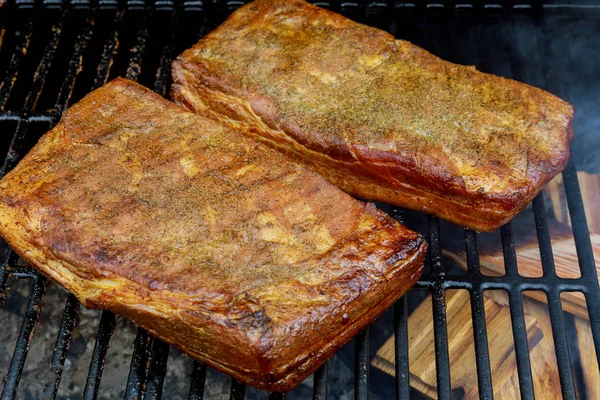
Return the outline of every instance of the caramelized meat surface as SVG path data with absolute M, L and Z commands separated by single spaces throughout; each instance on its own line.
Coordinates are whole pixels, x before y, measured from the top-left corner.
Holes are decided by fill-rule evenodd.
M 301 156 L 330 181 L 351 194 L 429 212 L 467 227 L 483 231 L 492 230 L 506 222 L 526 205 L 550 179 L 563 169 L 568 159 L 573 109 L 571 105 L 540 89 L 441 60 L 420 48 L 380 30 L 363 25 L 300 0 L 258 0 L 234 12 L 225 23 L 182 54 L 173 64 L 173 99 L 191 110 L 239 127 L 246 126 L 246 132 L 275 148 Z
M 133 82 L 120 78 L 93 92 L 71 108 L 57 126 L 45 135 L 26 157 L 0 181 L 0 233 L 25 260 L 75 294 L 85 306 L 112 310 L 129 318 L 153 334 L 194 357 L 250 385 L 274 391 L 286 391 L 301 381 L 343 344 L 397 300 L 420 277 L 426 246 L 422 236 L 410 231 L 373 206 L 352 199 L 309 168 L 217 122 L 190 113 Z

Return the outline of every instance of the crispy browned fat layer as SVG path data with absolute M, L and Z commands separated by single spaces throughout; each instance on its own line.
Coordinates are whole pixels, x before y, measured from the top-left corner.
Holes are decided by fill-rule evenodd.
M 191 110 L 245 129 L 252 136 L 278 149 L 300 155 L 330 181 L 346 191 L 364 198 L 378 200 L 432 213 L 461 225 L 481 231 L 490 231 L 505 223 L 526 205 L 550 179 L 565 167 L 569 154 L 573 109 L 571 105 L 540 89 L 444 61 L 419 48 L 377 29 L 360 24 L 300 0 L 258 0 L 234 12 L 222 25 L 180 56 L 173 64 L 173 99 Z
M 134 82 L 118 79 L 93 92 L 71 108 L 62 119 L 0 183 L 0 233 L 24 259 L 74 293 L 85 306 L 109 309 L 126 317 L 190 355 L 250 385 L 274 391 L 286 391 L 305 379 L 317 366 L 409 289 L 421 274 L 426 245 L 421 235 L 408 230 L 380 210 L 351 198 L 306 166 L 221 124 L 186 111 Z

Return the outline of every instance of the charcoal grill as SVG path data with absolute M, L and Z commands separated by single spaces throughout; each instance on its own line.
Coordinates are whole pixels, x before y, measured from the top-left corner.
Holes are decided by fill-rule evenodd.
M 4 158 L 0 176 L 10 170 L 44 132 L 57 123 L 66 107 L 116 76 L 127 76 L 167 96 L 170 83 L 170 61 L 178 54 L 220 23 L 233 10 L 242 5 L 243 1 L 158 0 L 154 1 L 76 0 L 0 0 L 0 70 L 4 74 L 0 86 L 0 153 Z M 586 298 L 596 355 L 600 365 L 600 294 L 590 239 L 575 166 L 578 160 L 572 156 L 563 176 L 581 276 L 575 280 L 558 277 L 555 270 L 544 196 L 538 195 L 532 204 L 543 272 L 543 277 L 531 278 L 519 276 L 511 223 L 500 228 L 506 273 L 503 277 L 485 276 L 480 272 L 477 233 L 465 230 L 463 239 L 468 267 L 466 275 L 447 272 L 442 261 L 440 221 L 433 216 L 421 216 L 430 247 L 426 272 L 416 286 L 432 294 L 437 391 L 440 399 L 452 399 L 445 299 L 446 289 L 467 289 L 470 294 L 479 397 L 491 400 L 493 393 L 483 300 L 484 290 L 499 289 L 508 292 L 520 392 L 523 399 L 535 398 L 521 296 L 523 290 L 540 290 L 546 292 L 563 398 L 575 399 L 577 385 L 560 297 L 563 291 L 581 291 Z M 401 38 L 407 39 L 450 61 L 476 65 L 479 69 L 527 82 L 550 91 L 572 102 L 577 100 L 569 90 L 570 77 L 557 68 L 552 47 L 561 24 L 585 18 L 592 30 L 588 35 L 600 35 L 600 3 L 547 3 L 536 0 L 509 0 L 493 2 L 467 2 L 445 1 L 437 3 L 391 1 L 383 2 L 315 2 L 354 19 L 384 29 Z M 6 373 L 1 400 L 15 398 L 35 328 L 41 313 L 48 280 L 21 262 L 16 254 L 5 246 L 1 257 L 0 296 L 7 297 L 7 282 L 22 279 L 33 280 L 33 286 L 10 365 L 1 366 Z M 126 399 L 161 399 L 169 351 L 169 346 L 138 328 L 125 391 Z M 45 387 L 44 398 L 52 399 L 56 397 L 73 333 L 76 329 L 80 305 L 73 295 L 68 295 L 53 355 L 49 363 L 54 378 Z M 407 320 L 408 304 L 405 295 L 393 308 L 393 331 L 395 335 L 395 395 L 398 400 L 410 398 Z M 108 347 L 115 328 L 115 314 L 105 310 L 101 315 L 83 399 L 97 398 Z M 354 339 L 354 399 L 369 399 L 369 331 L 368 327 Z M 189 399 L 202 399 L 207 367 L 195 361 L 190 372 Z M 326 399 L 331 384 L 326 363 L 314 374 L 313 399 Z M 585 72 L 600 79 L 600 48 L 587 55 L 597 61 Z M 244 399 L 245 386 L 233 379 L 230 391 L 230 399 Z M 571 54 L 563 54 L 562 66 L 588 62 Z M 395 219 L 405 220 L 405 211 L 382 205 Z M 268 399 L 284 399 L 285 394 L 271 393 Z M 524 52 L 524 40 L 533 42 Z

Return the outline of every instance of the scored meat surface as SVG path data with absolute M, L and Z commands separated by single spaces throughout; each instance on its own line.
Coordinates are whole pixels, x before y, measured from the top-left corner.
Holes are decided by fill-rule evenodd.
M 475 68 L 446 62 L 405 41 L 397 40 L 386 32 L 360 24 L 300 0 L 258 0 L 237 10 L 219 27 L 173 61 L 172 99 L 189 109 L 238 127 L 246 127 L 245 132 L 275 148 L 301 156 L 331 182 L 352 194 L 428 212 L 475 230 L 490 231 L 508 221 L 532 199 L 550 179 L 564 168 L 568 159 L 573 109 L 571 105 L 544 91 L 515 81 L 479 72 Z
M 71 108 L 57 126 L 45 135 L 26 157 L 0 181 L 0 234 L 25 260 L 75 294 L 86 307 L 109 309 L 129 318 L 158 337 L 202 361 L 250 385 L 274 391 L 286 391 L 301 381 L 329 356 L 406 292 L 420 276 L 426 245 L 421 235 L 410 231 L 373 206 L 354 200 L 305 166 L 225 126 L 182 109 L 134 82 L 118 79 L 93 92 Z

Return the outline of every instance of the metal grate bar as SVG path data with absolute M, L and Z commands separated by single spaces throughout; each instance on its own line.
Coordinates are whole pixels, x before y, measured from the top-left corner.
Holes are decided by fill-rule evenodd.
M 15 132 L 11 140 L 8 151 L 3 164 L 0 170 L 0 178 L 10 171 L 17 163 L 19 159 L 19 151 L 24 141 L 29 123 L 29 121 L 20 120 L 17 125 Z
M 230 395 L 230 400 L 243 400 L 245 397 L 246 387 L 244 384 L 233 378 L 232 379 Z
M 591 245 L 590 237 L 581 194 L 572 154 L 571 154 L 568 165 L 563 173 L 563 179 L 570 216 L 573 228 L 573 232 L 582 278 L 585 279 L 590 289 L 586 294 L 587 307 L 593 336 L 598 365 L 600 366 L 600 307 L 595 306 L 600 304 L 600 289 L 598 285 L 598 279 L 594 257 Z
M 27 49 L 29 46 L 33 32 L 33 18 L 28 18 L 22 32 L 17 31 L 15 34 L 19 33 L 20 39 L 16 45 L 16 47 L 12 54 L 12 57 L 10 63 L 6 72 L 4 81 L 0 85 L 0 110 L 3 110 L 7 102 L 17 77 L 21 61 L 27 53 Z
M 575 389 L 567 341 L 564 317 L 560 300 L 560 294 L 559 289 L 556 285 L 552 285 L 551 290 L 547 291 L 548 304 L 558 366 L 562 392 L 564 398 L 575 398 Z M 544 278 L 550 281 L 556 277 L 549 230 L 546 218 L 543 194 L 539 194 L 533 201 L 534 215 Z
M 571 360 L 568 347 L 564 316 L 562 309 L 559 290 L 552 290 L 547 294 L 548 298 L 548 304 L 553 335 L 561 385 L 562 396 L 566 399 L 572 399 L 576 398 L 574 381 L 573 376 Z
M 586 303 L 590 320 L 590 321 L 596 354 L 598 366 L 600 366 L 600 307 L 597 306 L 600 304 L 600 290 L 591 290 L 586 293 Z
M 7 254 L 5 259 L 0 267 L 0 306 L 4 305 L 6 298 L 6 285 L 8 278 L 9 274 L 9 268 L 16 264 L 16 262 L 18 259 L 18 255 L 9 247 Z M 0 178 L 4 175 L 0 170 Z M 10 272 L 14 274 L 14 270 L 12 268 Z
M 553 255 L 549 230 L 546 219 L 545 208 L 545 203 L 542 194 L 538 194 L 533 201 L 534 215 L 538 240 L 540 254 L 544 278 L 548 280 L 556 277 Z
M 480 398 L 485 399 L 493 399 L 492 381 L 490 365 L 484 302 L 483 297 L 483 292 L 479 283 L 482 277 L 480 272 L 479 257 L 479 252 L 476 232 L 469 230 L 465 230 L 465 238 L 468 272 L 476 283 L 470 293 L 472 320 L 474 336 L 479 393 Z
M 3 306 L 6 300 L 6 284 L 8 277 L 9 273 L 7 267 L 7 262 L 6 262 L 1 266 L 0 267 L 0 306 Z M 12 249 L 9 249 L 9 255 L 12 251 Z
M 368 400 L 369 396 L 369 390 L 368 386 L 369 376 L 369 328 L 368 326 L 355 337 L 355 358 L 354 381 L 355 385 L 354 390 L 354 400 Z
M 171 68 L 171 63 L 173 59 L 174 48 L 176 43 L 177 23 L 177 13 L 173 12 L 171 21 L 172 29 L 171 37 L 168 43 L 164 46 L 159 63 L 159 68 L 157 72 L 154 87 L 155 92 L 164 97 L 167 95 L 168 86 Z
M 328 363 L 327 361 L 314 373 L 313 394 L 313 400 L 327 400 L 328 396 Z
M 63 29 L 64 22 L 68 11 L 63 11 L 57 23 L 52 28 L 50 40 L 45 49 L 42 57 L 34 74 L 32 87 L 25 100 L 24 110 L 30 111 L 34 108 L 39 98 L 56 52 Z
M 0 121 L 16 121 L 25 120 L 39 122 L 51 122 L 53 119 L 55 114 L 52 110 L 48 111 L 33 111 L 26 113 L 19 111 L 0 111 Z
M 110 33 L 102 51 L 100 62 L 97 69 L 97 73 L 93 85 L 93 89 L 96 89 L 106 84 L 114 57 L 119 45 L 118 37 L 124 20 L 125 10 L 121 10 L 116 13 L 114 29 Z
M 269 400 L 285 400 L 286 396 L 285 394 L 281 393 L 274 392 L 269 394 Z
M 161 398 L 163 386 L 167 368 L 167 364 L 170 346 L 161 340 L 154 338 L 152 346 L 152 350 L 150 364 L 146 381 L 146 388 L 143 395 L 144 400 L 156 400 Z
M 138 327 L 134 344 L 134 350 L 132 356 L 124 400 L 135 400 L 140 399 L 144 389 L 147 362 L 149 354 L 148 353 L 152 339 L 148 332 L 142 328 Z
M 394 308 L 394 333 L 395 355 L 396 399 L 410 399 L 410 382 L 408 342 L 408 308 L 406 296 L 402 296 L 400 300 L 395 303 Z
M 72 333 L 78 322 L 80 305 L 74 294 L 69 294 L 67 300 L 63 313 L 62 319 L 57 338 L 55 347 L 50 366 L 51 371 L 55 374 L 54 382 L 44 388 L 44 399 L 55 399 L 58 390 L 66 357 L 72 337 Z
M 590 288 L 599 289 L 597 273 L 590 238 L 584 207 L 576 171 L 572 154 L 571 153 L 568 164 L 563 173 L 564 187 L 568 204 L 569 212 L 573 228 L 573 233 L 582 277 L 589 279 Z
M 525 323 L 521 292 L 517 287 L 513 286 L 508 292 L 513 334 L 514 341 L 521 398 L 526 399 L 534 399 L 534 393 L 531 366 L 530 363 L 528 346 L 527 333 L 525 327 Z M 518 276 L 518 271 L 516 253 L 512 233 L 512 227 L 510 222 L 501 228 L 501 236 L 503 251 L 505 268 L 508 279 Z
M 516 251 L 513 238 L 512 231 L 512 226 L 510 222 L 501 227 L 501 238 L 503 249 L 503 254 L 505 269 L 505 271 L 507 278 L 513 278 L 519 276 L 517 260 L 516 255 Z
M 21 329 L 15 347 L 8 372 L 6 376 L 3 390 L 0 396 L 0 400 L 11 400 L 15 398 L 16 393 L 19 382 L 34 333 L 34 328 L 39 318 L 41 310 L 41 302 L 47 286 L 47 279 L 40 275 L 38 275 L 30 297 L 28 305 Z
M 153 13 L 151 8 L 146 8 L 146 12 L 144 14 L 144 18 L 141 29 L 137 34 L 137 43 L 131 50 L 131 56 L 128 68 L 126 74 L 126 78 L 133 80 L 137 80 L 142 68 L 142 61 L 146 48 L 146 43 L 149 30 L 149 26 Z
M 95 8 L 91 8 L 87 13 L 84 26 L 77 38 L 69 64 L 68 71 L 63 84 L 61 87 L 56 104 L 56 108 L 61 112 L 68 104 L 74 89 L 76 79 L 80 72 L 83 59 L 83 54 L 91 37 L 93 32 Z
M 480 283 L 482 290 L 492 290 L 496 289 L 509 290 L 516 284 L 520 290 L 539 290 L 546 291 L 553 287 L 558 287 L 562 291 L 574 291 L 587 292 L 589 289 L 584 279 L 580 278 L 573 279 L 556 277 L 550 282 L 544 277 L 533 278 L 527 277 L 520 277 L 518 283 L 512 283 L 506 280 L 505 276 L 486 276 L 484 281 Z M 440 279 L 444 289 L 464 289 L 471 290 L 475 286 L 469 276 L 449 274 Z M 420 288 L 433 289 L 437 283 L 425 277 L 421 279 L 416 283 L 415 288 Z
M 199 361 L 195 360 L 194 361 L 192 369 L 192 374 L 190 384 L 190 389 L 189 393 L 188 400 L 203 400 L 204 389 L 207 367 L 207 366 Z
M 98 330 L 94 350 L 90 364 L 88 376 L 86 383 L 85 391 L 83 397 L 84 400 L 91 400 L 96 399 L 104 366 L 106 355 L 113 332 L 116 324 L 115 315 L 109 311 L 103 311 Z
M 11 252 L 11 256 L 7 268 L 11 277 L 15 279 L 32 279 L 32 280 L 37 278 L 38 274 L 34 269 L 27 265 L 26 266 L 16 265 L 19 259 L 19 257 L 15 252 Z
M 402 296 L 394 305 L 394 337 L 395 359 L 395 372 L 396 400 L 405 399 L 410 399 L 410 380 L 409 361 L 408 338 L 408 311 L 407 296 Z M 405 218 L 405 214 L 403 209 L 393 208 L 390 215 L 399 222 L 404 224 Z
M 430 215 L 428 216 L 429 236 L 429 247 L 431 267 L 430 280 L 434 280 L 434 287 L 431 289 L 432 293 L 432 306 L 434 326 L 434 339 L 436 352 L 436 373 L 438 398 L 441 400 L 451 400 L 451 383 L 447 334 L 446 307 L 444 286 L 444 277 L 439 227 L 439 218 Z

